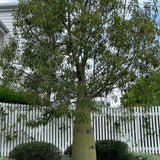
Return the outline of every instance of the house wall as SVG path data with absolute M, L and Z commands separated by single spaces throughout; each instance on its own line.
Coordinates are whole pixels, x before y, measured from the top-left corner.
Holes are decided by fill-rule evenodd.
M 9 38 L 9 37 L 13 35 L 13 23 L 14 19 L 13 21 L 13 14 L 12 16 L 13 10 L 14 9 L 7 9 L 0 5 L 0 19 L 3 23 L 9 30 L 9 33 L 4 35 L 4 42 L 7 43 Z
M 2 32 L 0 32 L 0 48 L 3 46 L 4 36 Z

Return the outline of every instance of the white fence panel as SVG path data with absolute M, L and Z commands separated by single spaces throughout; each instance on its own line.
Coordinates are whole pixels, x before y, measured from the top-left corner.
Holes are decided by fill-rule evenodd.
M 160 154 L 160 112 L 159 114 L 160 107 L 150 107 L 145 109 L 141 107 L 135 107 L 132 114 L 126 109 L 116 109 L 102 108 L 102 113 L 92 113 L 91 116 L 92 124 L 94 131 L 95 140 L 103 140 L 107 139 L 120 140 L 126 142 L 129 146 L 131 151 L 136 152 L 148 152 L 154 154 Z M 36 140 L 37 141 L 42 141 L 49 142 L 55 144 L 63 153 L 66 148 L 72 144 L 73 136 L 73 120 L 66 117 L 59 118 L 57 119 L 55 118 L 46 125 L 40 125 L 34 128 L 26 126 L 26 122 L 37 118 L 41 115 L 41 111 L 37 108 L 31 107 L 33 106 L 14 104 L 0 103 L 0 156 L 7 156 L 12 149 L 18 144 Z

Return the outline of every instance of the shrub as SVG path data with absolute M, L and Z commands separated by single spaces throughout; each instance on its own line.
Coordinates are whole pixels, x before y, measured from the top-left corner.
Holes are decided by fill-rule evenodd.
M 96 144 L 97 160 L 132 160 L 134 156 L 132 154 L 128 152 L 128 145 L 125 143 L 120 141 L 108 140 L 105 140 L 101 141 L 97 141 Z M 64 153 L 65 155 L 69 155 L 70 158 L 72 155 L 72 145 L 68 147 Z
M 61 159 L 61 155 L 59 149 L 52 144 L 44 142 L 31 142 L 27 143 L 21 144 L 15 147 L 9 154 L 9 159 L 22 160 L 59 160 Z
M 61 160 L 71 160 L 71 158 L 67 155 L 63 155 Z
M 8 158 L 6 157 L 0 157 L 0 160 L 8 160 Z
M 158 156 L 153 155 L 146 153 L 132 153 L 134 157 L 134 160 L 160 160 L 160 157 Z
M 133 159 L 133 155 L 132 154 L 128 152 L 128 145 L 126 143 L 119 141 L 110 140 L 106 140 L 104 141 L 97 141 L 96 143 L 97 159 L 98 160 L 112 160 L 110 159 L 115 160 L 131 160 Z
M 39 103 L 40 100 L 37 94 L 36 96 L 34 93 L 22 91 L 14 91 L 13 89 L 2 87 L 4 86 L 0 86 L 0 102 L 12 103 L 25 104 L 35 104 Z
M 72 155 L 72 145 L 71 145 L 65 150 L 64 155 L 68 155 L 70 158 Z

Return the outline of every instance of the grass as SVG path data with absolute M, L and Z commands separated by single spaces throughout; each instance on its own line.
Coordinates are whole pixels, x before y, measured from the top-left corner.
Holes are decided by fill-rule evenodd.
M 135 159 L 136 160 L 160 160 L 160 157 L 156 156 L 157 155 L 153 155 L 146 153 L 131 153 L 134 155 Z
M 70 156 L 65 155 L 61 157 L 63 158 L 60 160 L 72 160 L 68 157 Z M 9 158 L 7 157 L 0 157 L 0 160 L 9 160 Z
M 10 160 L 6 157 L 0 157 L 0 160 Z
M 63 155 L 61 160 L 71 160 L 71 158 L 67 155 Z
M 132 153 L 135 159 L 133 160 L 160 160 L 160 156 L 159 158 L 158 156 L 145 153 Z M 61 160 L 70 160 L 72 159 L 68 157 L 70 156 L 65 155 L 64 156 L 63 155 Z M 0 157 L 0 160 L 10 160 L 6 157 Z

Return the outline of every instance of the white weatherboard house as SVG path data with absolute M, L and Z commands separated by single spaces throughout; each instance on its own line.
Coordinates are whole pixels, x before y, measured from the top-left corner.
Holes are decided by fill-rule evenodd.
M 9 36 L 11 36 L 13 32 L 12 33 L 13 29 L 13 19 L 12 12 L 13 14 L 13 9 L 16 7 L 17 3 L 13 3 L 3 4 L 4 3 L 0 4 L 0 47 L 2 47 L 6 42 L 7 44 Z
M 7 35 L 8 32 L 9 34 L 9 32 L 8 28 L 4 25 L 2 21 L 0 19 L 0 49 L 4 44 L 4 42 Z

